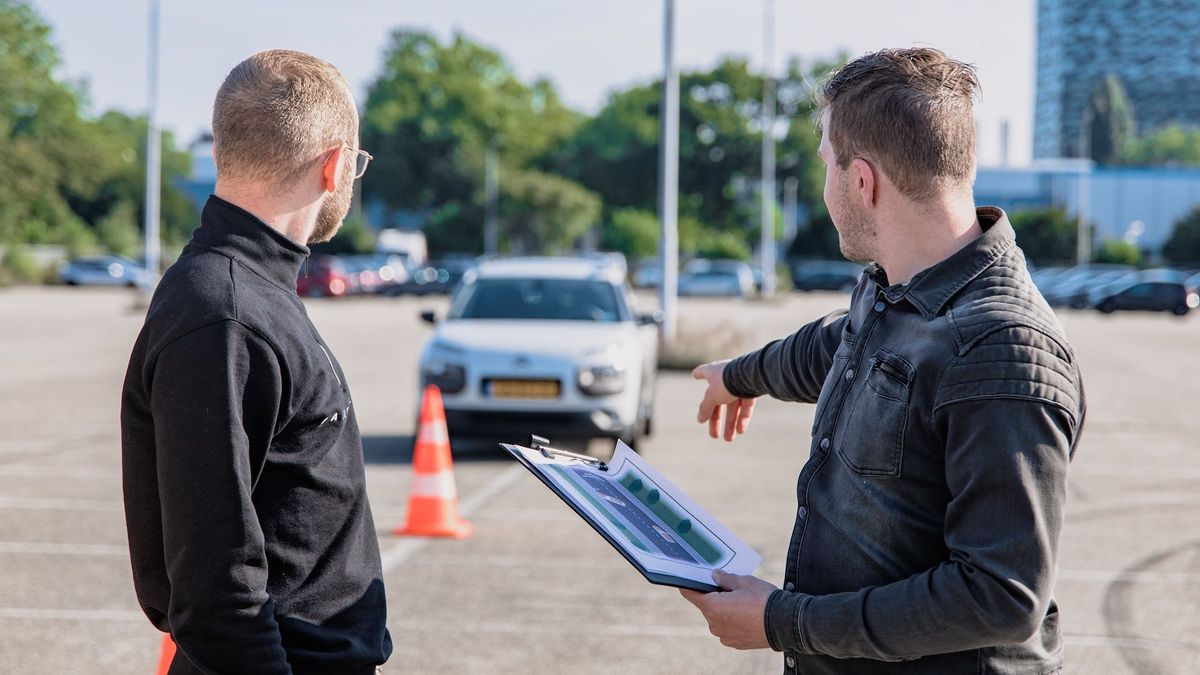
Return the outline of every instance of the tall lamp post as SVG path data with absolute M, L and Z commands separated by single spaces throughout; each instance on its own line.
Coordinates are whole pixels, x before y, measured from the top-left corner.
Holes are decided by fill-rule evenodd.
M 144 287 L 147 294 L 152 292 L 158 282 L 160 253 L 160 242 L 161 138 L 158 117 L 158 77 L 160 0 L 150 0 L 148 39 L 148 95 L 145 200 L 144 229 L 144 252 L 146 271 Z
M 760 265 L 762 274 L 762 296 L 767 297 L 773 296 L 775 285 L 776 250 L 774 226 L 775 196 L 775 141 L 774 137 L 776 94 L 773 74 L 774 30 L 774 0 L 764 0 L 763 48 L 764 52 L 763 75 L 763 126 L 762 149 Z
M 679 107 L 679 80 L 674 58 L 674 0 L 664 0 L 664 19 L 663 52 L 664 65 L 660 131 L 659 204 L 662 233 L 660 249 L 663 268 L 662 282 L 660 288 L 660 303 L 663 314 L 662 335 L 663 343 L 669 345 L 675 340 L 677 328 L 678 239 L 677 234 Z

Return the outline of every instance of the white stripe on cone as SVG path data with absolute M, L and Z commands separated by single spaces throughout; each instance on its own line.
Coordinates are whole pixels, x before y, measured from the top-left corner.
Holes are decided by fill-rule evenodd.
M 449 443 L 448 431 L 444 423 L 432 423 L 422 425 L 418 433 L 417 443 L 429 443 L 435 446 L 447 446 Z
M 443 471 L 432 474 L 422 475 L 413 475 L 411 496 L 417 496 L 447 499 L 452 499 L 457 497 L 456 487 L 452 471 Z

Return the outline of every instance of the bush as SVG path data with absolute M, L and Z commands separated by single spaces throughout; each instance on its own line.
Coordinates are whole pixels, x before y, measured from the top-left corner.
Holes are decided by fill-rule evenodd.
M 105 216 L 98 221 L 96 230 L 101 244 L 112 253 L 131 258 L 136 257 L 143 248 L 143 238 L 142 233 L 137 223 L 137 209 L 132 203 L 126 200 L 122 200 L 114 205 Z
M 1120 239 L 1109 239 L 1104 242 L 1094 257 L 1095 263 L 1120 264 L 1135 266 L 1140 265 L 1142 257 L 1141 251 L 1134 245 Z
M 44 279 L 44 273 L 34 257 L 23 245 L 10 245 L 0 263 L 0 284 L 6 285 L 13 283 L 41 283 Z
M 1172 234 L 1164 245 L 1163 256 L 1174 263 L 1193 263 L 1200 262 L 1200 206 L 1197 206 L 1174 224 Z
M 602 247 L 606 250 L 618 251 L 633 259 L 649 257 L 657 255 L 661 230 L 657 216 L 651 212 L 632 208 L 614 210 L 603 230 L 602 239 Z
M 1046 209 L 1021 211 L 1010 214 L 1010 220 L 1016 236 L 1016 240 L 1028 259 L 1042 265 L 1072 261 L 1075 257 L 1078 232 L 1078 221 L 1067 214 L 1065 210 L 1059 207 L 1052 207 Z

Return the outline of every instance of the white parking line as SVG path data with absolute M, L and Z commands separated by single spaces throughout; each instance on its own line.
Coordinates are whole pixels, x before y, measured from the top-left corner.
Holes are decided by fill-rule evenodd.
M 104 511 L 123 511 L 123 503 L 119 500 L 89 499 L 70 499 L 23 497 L 0 497 L 0 509 L 51 510 Z
M 527 471 L 519 465 L 513 465 L 503 471 L 477 491 L 461 501 L 459 510 L 462 517 L 468 517 L 494 497 L 516 482 Z M 382 568 L 384 575 L 401 565 L 430 542 L 428 538 L 407 538 L 399 541 L 382 554 Z
M 127 546 L 101 544 L 66 544 L 27 542 L 0 542 L 0 554 L 33 554 L 110 557 L 127 557 L 129 553 Z
M 0 607 L 0 619 L 41 620 L 62 621 L 62 620 L 107 622 L 114 621 L 134 621 L 143 622 L 147 621 L 146 617 L 142 612 L 135 610 L 102 610 L 26 608 Z
M 105 476 L 110 477 L 119 477 L 121 472 L 119 467 L 96 465 L 66 465 L 10 464 L 0 464 L 0 476 L 43 477 L 72 477 L 89 478 Z

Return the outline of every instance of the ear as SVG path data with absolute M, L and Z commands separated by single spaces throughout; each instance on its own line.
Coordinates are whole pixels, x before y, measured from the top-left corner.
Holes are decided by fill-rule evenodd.
M 328 153 L 322 165 L 321 178 L 321 186 L 324 191 L 329 192 L 335 192 L 338 182 L 342 177 L 343 166 L 344 162 L 341 159 L 343 155 L 344 146 L 339 146 L 328 152 Z
M 852 174 L 852 179 L 856 180 L 855 186 L 864 207 L 870 209 L 875 207 L 877 200 L 876 190 L 878 186 L 878 178 L 872 165 L 864 159 L 860 157 L 854 159 L 851 164 Z

